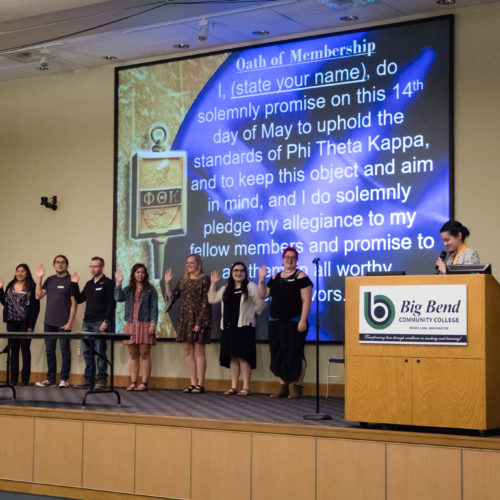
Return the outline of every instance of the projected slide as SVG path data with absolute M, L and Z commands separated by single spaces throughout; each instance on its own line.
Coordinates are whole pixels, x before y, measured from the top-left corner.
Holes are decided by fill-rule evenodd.
M 252 280 L 257 281 L 258 269 L 264 263 L 272 274 L 280 271 L 282 250 L 291 244 L 300 252 L 299 265 L 316 284 L 316 270 L 311 260 L 319 256 L 319 288 L 314 287 L 310 325 L 315 325 L 316 300 L 319 304 L 322 341 L 342 339 L 344 327 L 344 277 L 404 269 L 409 274 L 429 274 L 441 249 L 439 229 L 450 213 L 450 160 L 451 142 L 450 57 L 451 19 L 447 17 L 356 32 L 305 39 L 207 56 L 118 69 L 116 96 L 118 118 L 117 141 L 116 265 L 127 274 L 134 262 L 146 262 L 159 288 L 164 268 L 173 267 L 175 280 L 183 276 L 185 259 L 191 252 L 202 256 L 205 273 L 218 268 L 226 279 L 233 261 L 245 261 Z M 162 336 L 175 336 L 175 317 L 162 316 L 160 330 Z M 258 323 L 258 338 L 266 339 L 265 316 Z M 311 327 L 308 338 L 315 336 Z

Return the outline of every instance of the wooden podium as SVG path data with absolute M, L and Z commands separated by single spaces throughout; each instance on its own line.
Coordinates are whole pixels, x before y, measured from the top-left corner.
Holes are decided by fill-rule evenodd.
M 346 303 L 345 360 L 346 374 L 345 397 L 345 419 L 349 421 L 486 430 L 500 427 L 500 285 L 492 275 L 439 275 L 435 276 L 398 276 L 350 277 L 346 279 Z M 423 285 L 430 286 L 464 284 L 467 288 L 467 345 L 417 345 L 365 344 L 359 342 L 359 286 Z

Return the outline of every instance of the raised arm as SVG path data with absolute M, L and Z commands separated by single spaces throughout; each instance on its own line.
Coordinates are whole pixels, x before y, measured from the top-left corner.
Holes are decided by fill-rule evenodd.
M 125 296 L 122 287 L 122 283 L 124 278 L 123 274 L 121 270 L 117 270 L 115 273 L 115 281 L 114 298 L 116 302 L 121 302 L 125 301 Z
M 0 278 L 0 304 L 1 302 L 4 306 L 5 304 L 5 293 L 3 288 L 4 284 L 3 278 L 1 276 Z
M 35 297 L 39 300 L 45 296 L 47 292 L 46 290 L 42 288 L 42 281 L 43 277 L 45 274 L 45 269 L 43 265 L 44 264 L 40 264 L 37 270 L 36 275 L 36 282 Z
M 258 295 L 260 299 L 266 299 L 270 294 L 270 289 L 267 287 L 265 282 L 267 274 L 267 270 L 265 265 L 264 265 L 259 268 Z
M 218 270 L 212 270 L 210 277 L 210 287 L 208 293 L 208 300 L 210 304 L 215 304 L 221 302 L 223 292 L 225 287 L 221 287 L 217 292 L 216 287 L 217 282 L 221 279 Z

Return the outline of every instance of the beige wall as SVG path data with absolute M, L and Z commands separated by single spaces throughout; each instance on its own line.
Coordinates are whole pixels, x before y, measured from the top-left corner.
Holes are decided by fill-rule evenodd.
M 1 206 L 0 231 L 0 274 L 7 280 L 11 278 L 16 264 L 25 260 L 34 271 L 39 263 L 44 263 L 50 272 L 53 255 L 64 253 L 70 258 L 70 270 L 80 272 L 83 281 L 87 278 L 89 257 L 97 254 L 106 258 L 108 275 L 111 269 L 113 210 L 113 98 L 114 72 L 111 65 L 97 69 L 0 82 L 0 199 Z M 494 119 L 500 117 L 500 69 L 499 45 L 500 2 L 459 10 L 456 16 L 455 77 L 455 178 L 456 216 L 472 229 L 471 246 L 478 250 L 483 262 L 492 262 L 495 274 L 500 277 L 500 234 L 497 229 L 496 218 L 500 206 L 497 190 L 500 185 L 500 169 L 496 168 L 500 151 L 498 126 Z M 153 351 L 153 376 L 170 377 L 186 377 L 180 345 L 159 344 Z M 228 372 L 218 367 L 218 343 L 208 347 L 208 378 L 226 378 Z M 259 346 L 258 355 L 260 366 L 254 374 L 254 380 L 274 380 L 268 370 L 268 355 L 266 346 Z M 45 358 L 41 341 L 33 344 L 33 371 L 45 371 Z M 59 209 L 55 212 L 39 206 L 40 196 L 55 195 L 59 197 Z M 125 349 L 119 348 L 117 373 L 126 374 L 128 357 Z M 321 355 L 324 360 L 339 352 L 339 346 L 322 346 Z M 74 356 L 73 373 L 83 373 L 83 360 Z M 314 381 L 314 366 L 311 361 L 306 381 Z M 83 306 L 78 313 L 74 329 L 81 328 Z M 312 361 L 313 349 L 308 347 L 307 358 Z M 36 329 L 42 330 L 43 311 Z

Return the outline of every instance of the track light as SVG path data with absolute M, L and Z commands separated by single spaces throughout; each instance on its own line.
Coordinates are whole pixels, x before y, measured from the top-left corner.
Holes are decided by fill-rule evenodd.
M 56 209 L 57 211 L 57 196 L 53 195 L 55 196 L 52 196 L 51 201 L 49 201 L 49 198 L 44 196 L 41 197 L 41 205 L 51 209 L 55 211 Z
M 205 41 L 208 39 L 208 35 L 209 27 L 206 18 L 202 18 L 199 22 L 199 28 L 198 39 L 201 41 Z
M 49 61 L 48 63 L 49 49 L 45 47 L 40 50 L 41 56 L 39 68 L 40 71 L 44 71 L 49 70 Z

